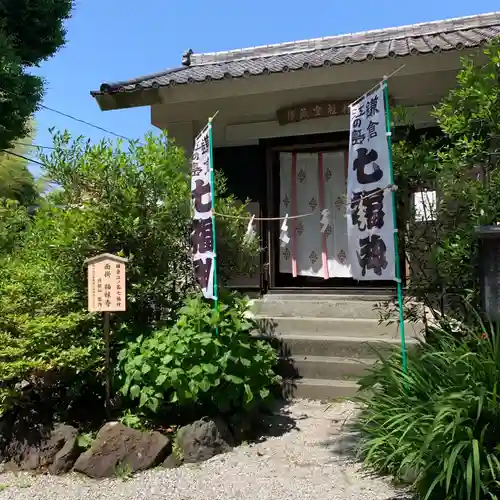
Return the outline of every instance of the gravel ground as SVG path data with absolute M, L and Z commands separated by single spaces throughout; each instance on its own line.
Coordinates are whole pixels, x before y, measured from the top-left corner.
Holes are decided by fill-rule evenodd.
M 202 464 L 188 465 L 173 470 L 157 469 L 139 474 L 128 480 L 116 479 L 96 481 L 74 474 L 59 477 L 44 475 L 0 474 L 0 500 L 150 500 L 154 499 L 183 500 L 349 500 L 394 500 L 403 498 L 384 480 L 367 476 L 361 472 L 360 466 L 348 458 L 346 452 L 352 442 L 343 425 L 356 411 L 351 403 L 336 403 L 329 405 L 317 402 L 298 401 L 281 411 L 274 428 L 289 429 L 280 436 L 267 438 L 260 443 L 240 446 L 230 453 L 218 456 Z

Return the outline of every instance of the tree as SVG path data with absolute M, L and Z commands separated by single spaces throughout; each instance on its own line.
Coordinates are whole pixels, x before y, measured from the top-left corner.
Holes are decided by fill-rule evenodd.
M 88 258 L 104 252 L 116 253 L 127 257 L 127 311 L 113 318 L 113 354 L 128 339 L 134 339 L 140 335 L 147 337 L 153 329 L 171 325 L 177 318 L 180 306 L 193 288 L 192 266 L 189 248 L 191 212 L 189 164 L 182 150 L 164 136 L 148 136 L 139 142 L 127 144 L 104 141 L 94 145 L 82 137 L 72 140 L 68 133 L 55 133 L 53 153 L 41 156 L 45 179 L 60 188 L 41 200 L 37 211 L 29 217 L 26 209 L 8 201 L 0 206 L 0 413 L 15 403 L 24 381 L 29 381 L 31 394 L 47 405 L 56 398 L 63 398 L 58 408 L 65 408 L 81 389 L 98 386 L 97 393 L 102 387 L 102 328 L 100 315 L 87 313 L 86 273 L 84 262 Z M 237 262 L 243 272 L 258 250 L 258 242 L 244 242 L 244 236 L 248 222 L 245 206 L 237 206 L 235 199 L 222 190 L 223 179 L 219 179 L 217 211 L 237 218 L 223 218 L 218 225 L 221 282 Z
M 0 198 L 4 198 L 17 201 L 23 205 L 29 205 L 35 202 L 38 197 L 38 190 L 33 177 L 28 167 L 28 160 L 26 159 L 29 155 L 33 134 L 32 130 L 30 136 L 22 143 L 15 144 L 15 146 L 4 153 L 0 153 Z
M 65 31 L 63 23 L 70 16 L 73 0 L 3 0 L 0 4 L 0 150 L 11 146 L 14 139 L 29 135 L 29 120 L 36 110 L 43 94 L 43 82 L 41 78 L 28 73 L 29 68 L 35 67 L 53 55 L 65 42 Z
M 405 130 L 405 139 L 394 143 L 394 163 L 398 186 L 398 212 L 403 213 L 407 224 L 403 227 L 405 252 L 411 271 L 408 287 L 408 296 L 426 304 L 440 317 L 449 312 L 454 318 L 467 321 L 471 319 L 470 306 L 479 308 L 478 257 L 475 226 L 495 224 L 500 220 L 500 107 L 500 40 L 495 40 L 477 57 L 465 59 L 457 78 L 458 85 L 439 103 L 434 112 L 439 128 L 438 134 L 420 136 L 410 129 Z M 408 202 L 414 192 L 428 189 L 436 190 L 438 198 L 437 208 L 426 223 L 416 220 L 414 210 Z

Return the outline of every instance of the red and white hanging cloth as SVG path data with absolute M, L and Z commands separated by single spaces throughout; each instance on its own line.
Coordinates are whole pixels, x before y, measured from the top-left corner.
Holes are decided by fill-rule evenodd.
M 322 278 L 351 277 L 350 267 L 347 258 L 347 227 L 345 202 L 346 198 L 346 153 L 340 151 L 320 153 L 280 153 L 280 217 L 292 216 L 314 212 L 308 216 L 288 220 L 290 241 L 285 245 L 280 247 L 280 272 L 289 273 L 294 276 L 306 276 Z M 326 229 L 324 222 L 324 209 L 328 210 Z

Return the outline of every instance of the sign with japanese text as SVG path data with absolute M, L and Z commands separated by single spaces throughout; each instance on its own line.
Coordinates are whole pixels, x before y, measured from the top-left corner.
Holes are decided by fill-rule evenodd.
M 353 278 L 359 280 L 395 280 L 395 255 L 392 192 L 389 188 L 391 181 L 391 168 L 386 130 L 386 114 L 382 84 L 377 90 L 364 96 L 352 105 L 350 111 L 350 140 L 347 191 L 348 250 Z
M 210 132 L 210 126 L 204 129 L 195 139 L 192 161 L 191 191 L 193 208 L 193 230 L 191 234 L 192 253 L 195 277 L 196 281 L 201 288 L 204 296 L 210 299 L 214 298 L 214 261 L 215 257 L 212 212 L 213 202 L 212 193 Z
M 327 101 L 329 102 L 311 103 L 307 103 L 300 105 L 281 109 L 277 111 L 277 118 L 280 125 L 284 125 L 311 119 L 329 117 L 341 115 L 347 115 L 349 112 L 349 101 Z
M 88 310 L 91 312 L 117 312 L 126 310 L 126 271 L 125 264 L 128 260 L 111 254 L 101 254 L 86 261 L 88 269 Z

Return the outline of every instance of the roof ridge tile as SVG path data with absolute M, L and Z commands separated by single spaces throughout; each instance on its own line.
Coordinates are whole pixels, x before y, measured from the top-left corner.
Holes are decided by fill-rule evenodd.
M 382 28 L 309 39 L 241 48 L 224 51 L 203 53 L 192 53 L 191 58 L 191 66 L 197 66 L 269 56 L 324 49 L 339 46 L 351 46 L 397 38 L 405 38 L 415 36 L 420 36 L 483 27 L 500 23 L 500 11 L 484 14 L 461 17 L 437 21 L 426 22 L 386 28 Z M 302 47 L 301 44 L 310 44 L 312 47 Z
M 429 23 L 425 23 L 403 27 L 307 40 L 261 47 L 256 47 L 220 53 L 215 61 L 213 54 L 191 54 L 191 65 L 170 69 L 151 75 L 126 81 L 102 84 L 100 90 L 90 93 L 94 96 L 124 92 L 131 92 L 169 86 L 208 82 L 225 79 L 240 78 L 293 71 L 394 57 L 406 57 L 435 52 L 469 49 L 479 47 L 489 40 L 500 36 L 500 12 Z M 195 64 L 192 57 L 198 58 Z

